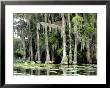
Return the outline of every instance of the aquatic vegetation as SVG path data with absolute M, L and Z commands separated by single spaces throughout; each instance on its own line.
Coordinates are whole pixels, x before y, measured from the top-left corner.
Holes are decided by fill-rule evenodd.
M 27 74 L 31 73 L 29 71 L 33 71 L 31 75 L 39 75 L 37 76 L 42 75 L 64 75 L 64 74 L 69 76 L 70 75 L 96 75 L 97 73 L 96 72 L 97 68 L 95 64 L 93 65 L 85 65 L 87 64 L 83 65 L 85 64 L 81 65 L 69 65 L 71 66 L 66 65 L 62 65 L 48 64 L 37 64 L 37 63 L 33 65 L 29 63 L 28 64 L 24 63 L 16 63 L 18 64 L 14 64 L 14 75 L 22 75 L 24 74 L 20 74 L 18 73 L 23 73 Z M 38 74 L 35 72 L 38 72 L 39 71 L 41 73 Z M 49 74 L 47 74 L 48 71 Z M 35 73 L 36 73 L 37 74 L 33 74 Z M 28 73 L 27 71 L 28 70 Z

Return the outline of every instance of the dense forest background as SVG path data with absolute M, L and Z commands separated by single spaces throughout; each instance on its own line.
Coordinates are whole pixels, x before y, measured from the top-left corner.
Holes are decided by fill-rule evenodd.
M 14 29 L 13 36 L 14 58 L 14 62 L 19 61 L 26 61 L 30 62 L 33 61 L 40 64 L 43 63 L 47 64 L 51 63 L 56 64 L 96 64 L 97 62 L 97 57 L 96 59 L 97 51 L 96 53 L 97 47 L 97 14 L 95 13 L 14 13 L 13 16 L 13 31 Z

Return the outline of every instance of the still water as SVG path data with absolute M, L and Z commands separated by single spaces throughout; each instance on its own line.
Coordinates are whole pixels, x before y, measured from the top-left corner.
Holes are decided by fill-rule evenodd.
M 42 67 L 31 69 L 33 68 L 26 68 L 18 67 L 14 67 L 14 75 L 28 75 L 26 76 L 33 75 L 39 76 L 42 75 L 40 76 L 46 75 L 44 76 L 48 75 L 49 76 L 54 75 L 58 76 L 56 75 L 61 76 L 62 75 L 63 77 L 63 75 L 67 76 L 71 76 L 84 75 L 97 75 L 97 66 L 92 64 L 93 65 L 86 65 L 88 64 L 84 65 L 85 64 L 81 65 L 68 65 L 70 66 L 66 65 L 58 65 L 50 67 Z

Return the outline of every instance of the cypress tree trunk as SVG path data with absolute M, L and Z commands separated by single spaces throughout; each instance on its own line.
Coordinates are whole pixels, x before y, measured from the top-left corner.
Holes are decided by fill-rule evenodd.
M 86 43 L 87 55 L 87 59 L 88 63 L 91 63 L 92 62 L 90 58 L 90 50 L 89 39 Z
M 22 34 L 22 38 L 23 50 L 23 59 L 26 60 L 26 51 L 25 40 L 24 36 Z
M 37 24 L 37 26 L 38 26 L 36 30 L 37 36 L 37 59 L 40 64 L 40 55 L 39 42 L 39 33 L 38 29 L 40 29 L 40 24 Z
M 23 48 L 23 58 L 25 61 L 26 57 L 26 48 L 25 43 L 25 39 L 24 34 L 22 29 L 21 33 L 21 37 Z
M 69 63 L 72 64 L 72 52 L 71 47 L 72 49 L 71 44 L 71 40 L 72 42 L 71 35 L 71 26 L 70 17 L 70 13 L 68 13 L 68 17 L 69 29 L 69 39 L 70 43 L 69 48 L 70 48 L 69 53 Z
M 33 58 L 33 54 L 32 43 L 32 37 L 30 37 L 30 49 L 31 57 L 30 59 L 32 62 Z
M 61 64 L 68 64 L 68 62 L 66 54 L 66 40 L 65 27 L 65 22 L 64 13 L 60 14 L 62 15 L 62 29 L 61 29 L 63 37 L 63 55 L 62 59 Z
M 77 64 L 77 46 L 78 42 L 77 44 L 77 38 L 75 36 L 75 41 L 74 54 L 74 59 L 73 64 Z
M 55 61 L 54 56 L 54 46 L 52 44 L 51 50 L 52 48 L 51 53 L 51 59 L 52 63 Z
M 77 51 L 78 39 L 78 26 L 77 28 L 78 24 L 77 22 L 78 21 L 74 22 L 74 30 L 75 42 L 74 53 L 74 57 L 73 64 L 77 64 Z M 76 17 L 78 15 L 76 12 Z
M 45 27 L 45 40 L 46 52 L 46 62 L 44 62 L 48 64 L 50 60 L 50 56 L 49 52 L 48 41 L 47 28 L 46 24 Z M 45 23 L 47 23 L 47 13 L 45 13 Z
M 33 59 L 33 55 L 32 42 L 32 35 L 30 29 L 31 28 L 30 25 L 30 20 L 28 24 L 29 26 L 29 49 L 30 57 L 30 61 L 34 60 Z

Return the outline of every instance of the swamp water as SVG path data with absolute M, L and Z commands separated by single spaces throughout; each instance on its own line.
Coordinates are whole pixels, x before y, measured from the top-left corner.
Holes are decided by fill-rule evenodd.
M 70 66 L 66 65 L 58 65 L 42 67 L 43 66 L 39 67 L 35 68 L 36 67 L 25 68 L 27 67 L 19 67 L 15 66 L 17 67 L 14 66 L 14 75 L 26 75 L 27 76 L 32 75 L 41 76 L 39 75 L 44 76 L 42 75 L 47 76 L 45 75 L 49 76 L 53 75 L 51 76 L 64 76 L 62 75 L 66 76 L 70 76 L 85 75 L 97 75 L 97 66 L 93 64 L 84 64 L 82 65 L 68 65 Z

